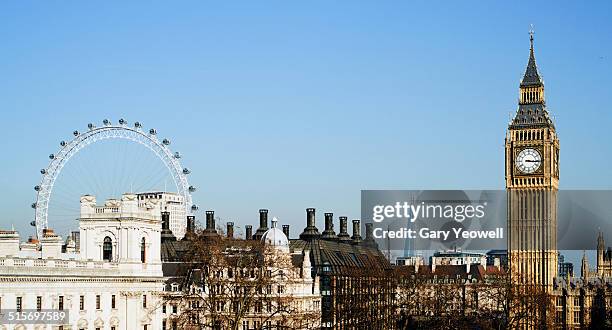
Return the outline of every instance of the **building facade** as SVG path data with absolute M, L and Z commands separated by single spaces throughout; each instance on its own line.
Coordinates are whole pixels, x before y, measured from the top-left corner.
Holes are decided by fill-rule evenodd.
M 120 200 L 109 200 L 102 206 L 98 206 L 94 196 L 81 197 L 80 242 L 81 248 L 79 253 L 71 237 L 65 241 L 48 228 L 39 242 L 32 238 L 26 243 L 21 243 L 17 231 L 0 231 L 0 307 L 4 312 L 13 311 L 59 310 L 68 312 L 68 318 L 65 322 L 49 327 L 43 325 L 13 324 L 0 325 L 0 329 L 159 329 L 161 314 L 155 307 L 164 285 L 159 249 L 159 237 L 161 226 L 159 202 L 152 201 L 139 205 L 135 194 L 124 194 Z
M 188 223 L 187 222 L 187 216 L 184 201 L 184 197 L 178 194 L 170 192 L 145 192 L 137 194 L 139 204 L 144 204 L 151 200 L 155 200 L 159 202 L 161 211 L 169 212 L 169 228 L 175 236 L 179 239 L 183 238 L 187 230 Z

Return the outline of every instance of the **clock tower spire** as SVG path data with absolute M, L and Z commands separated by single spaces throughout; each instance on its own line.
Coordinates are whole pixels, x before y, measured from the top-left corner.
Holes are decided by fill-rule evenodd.
M 508 241 L 508 251 L 511 276 L 515 283 L 540 285 L 547 291 L 552 290 L 553 280 L 557 275 L 557 197 L 559 174 L 559 143 L 554 124 L 547 110 L 544 95 L 544 83 L 536 64 L 534 48 L 534 33 L 530 30 L 530 52 L 527 67 L 519 87 L 518 109 L 507 130 L 505 142 L 505 179 L 508 201 L 507 220 L 509 236 Z

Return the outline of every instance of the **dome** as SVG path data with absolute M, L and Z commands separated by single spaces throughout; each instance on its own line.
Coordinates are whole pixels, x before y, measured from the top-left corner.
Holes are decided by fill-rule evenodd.
M 262 236 L 261 240 L 266 244 L 268 244 L 272 246 L 281 248 L 289 250 L 289 242 L 287 237 L 281 230 L 277 228 L 277 219 L 273 217 L 271 228 L 265 232 Z

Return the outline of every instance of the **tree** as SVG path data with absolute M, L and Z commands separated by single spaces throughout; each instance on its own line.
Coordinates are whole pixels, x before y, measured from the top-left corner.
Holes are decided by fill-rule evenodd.
M 258 329 L 303 329 L 318 325 L 320 312 L 311 295 L 304 295 L 308 285 L 302 276 L 302 268 L 293 266 L 290 255 L 260 242 L 226 238 L 201 232 L 189 238 L 189 252 L 184 257 L 184 283 L 182 291 L 177 295 L 169 295 L 165 301 L 179 305 L 180 312 L 176 319 L 181 329 L 241 329 L 243 321 L 252 321 Z

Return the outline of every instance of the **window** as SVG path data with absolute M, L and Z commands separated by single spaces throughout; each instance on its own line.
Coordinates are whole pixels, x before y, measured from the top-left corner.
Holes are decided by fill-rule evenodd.
M 162 307 L 162 313 L 165 314 L 166 312 L 166 304 L 163 304 Z
M 80 310 L 84 310 L 85 309 L 84 302 L 84 296 L 81 295 L 80 298 L 79 304 L 79 308 Z
M 64 310 L 64 296 L 59 296 L 58 299 L 58 308 L 60 311 Z
M 162 330 L 166 330 L 166 326 L 167 322 L 166 320 L 162 320 Z
M 37 311 L 41 311 L 42 307 L 42 296 L 37 296 Z
M 101 297 L 100 295 L 96 295 L 96 309 L 99 310 L 101 309 Z
M 175 314 L 177 313 L 177 305 L 172 305 L 172 313 Z
M 144 325 L 143 328 L 143 330 L 148 330 L 148 325 Z
M 144 237 L 143 237 L 141 241 L 141 262 L 143 263 L 145 262 L 146 252 L 146 241 Z
M 112 261 L 112 241 L 110 237 L 106 236 L 103 241 L 103 260 Z
M 115 295 L 112 295 L 111 298 L 111 308 L 114 309 L 116 308 L 116 300 Z
M 18 312 L 21 312 L 22 310 L 22 297 L 16 297 L 16 308 Z
M 244 320 L 242 323 L 242 329 L 244 330 L 248 330 L 249 322 L 250 321 Z
M 147 307 L 147 296 L 145 295 L 143 295 L 142 302 L 142 307 L 145 308 Z
M 174 320 L 172 322 L 172 330 L 177 330 L 177 322 L 178 321 Z

